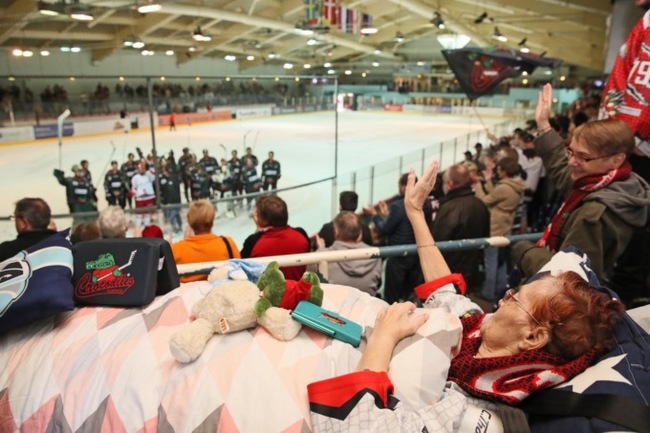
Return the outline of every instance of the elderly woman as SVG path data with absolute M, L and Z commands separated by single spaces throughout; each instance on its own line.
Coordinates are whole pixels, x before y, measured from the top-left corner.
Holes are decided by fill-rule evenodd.
M 173 244 L 172 250 L 176 264 L 196 263 L 203 262 L 227 260 L 231 258 L 241 258 L 240 252 L 231 236 L 219 236 L 212 233 L 215 214 L 215 209 L 210 201 L 204 199 L 192 202 L 188 208 L 187 221 L 193 233 L 187 235 L 185 239 Z M 181 282 L 188 282 L 206 279 L 205 275 L 181 277 Z
M 438 165 L 434 162 L 416 184 L 413 170 L 409 176 L 405 199 L 406 212 L 415 232 L 418 250 L 426 283 L 416 290 L 420 293 L 423 288 L 432 292 L 424 306 L 443 306 L 462 317 L 463 333 L 460 351 L 452 360 L 443 398 L 435 404 L 424 404 L 415 412 L 409 411 L 392 396 L 392 385 L 387 373 L 393 350 L 399 341 L 413 334 L 428 318 L 428 314 L 414 313 L 415 305 L 409 302 L 391 305 L 378 314 L 375 326 L 359 363 L 357 372 L 312 384 L 308 387 L 314 432 L 325 430 L 365 432 L 428 431 L 456 432 L 474 431 L 475 421 L 471 429 L 465 424 L 469 406 L 496 410 L 493 402 L 516 404 L 532 393 L 565 381 L 587 368 L 600 352 L 612 345 L 615 320 L 622 310 L 622 304 L 588 286 L 578 275 L 571 272 L 539 279 L 507 294 L 495 314 L 475 314 L 481 311 L 466 298 L 456 293 L 464 284 L 460 275 L 451 274 L 429 231 L 422 210 L 422 204 L 429 191 L 434 187 Z

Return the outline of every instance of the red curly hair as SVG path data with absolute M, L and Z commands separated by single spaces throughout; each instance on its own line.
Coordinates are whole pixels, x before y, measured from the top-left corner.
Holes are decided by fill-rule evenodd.
M 556 277 L 544 277 L 553 279 L 552 284 L 559 289 L 556 294 L 548 297 L 546 301 L 537 303 L 531 309 L 531 313 L 543 324 L 548 326 L 550 330 L 550 341 L 545 349 L 566 359 L 572 359 L 593 348 L 600 352 L 612 347 L 614 343 L 613 330 L 618 318 L 625 310 L 624 306 L 620 301 L 611 299 L 607 294 L 594 289 L 576 273 L 572 271 L 567 271 Z

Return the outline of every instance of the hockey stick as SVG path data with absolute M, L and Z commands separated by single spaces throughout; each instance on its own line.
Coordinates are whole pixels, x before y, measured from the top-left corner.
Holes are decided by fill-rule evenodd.
M 219 142 L 219 146 L 223 149 L 224 153 L 224 157 L 227 161 L 228 157 L 227 150 L 224 144 L 220 143 Z
M 246 137 L 252 132 L 253 132 L 252 130 L 248 130 L 244 135 L 243 140 L 243 153 L 245 153 L 246 145 Z
M 253 152 L 255 151 L 255 147 L 257 142 L 257 140 L 261 131 L 257 130 L 255 135 L 251 151 Z
M 133 250 L 130 255 L 128 262 L 117 269 L 117 271 L 121 271 L 132 264 L 133 260 L 134 257 L 137 251 L 138 250 Z M 111 275 L 114 275 L 114 273 L 109 273 L 111 274 L 106 274 L 98 278 L 97 281 L 101 281 L 103 279 Z

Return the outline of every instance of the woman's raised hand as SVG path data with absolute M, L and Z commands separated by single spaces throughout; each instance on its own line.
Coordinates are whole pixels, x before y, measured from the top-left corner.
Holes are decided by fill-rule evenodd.
M 535 117 L 537 125 L 538 130 L 544 130 L 550 128 L 550 122 L 549 122 L 551 110 L 552 100 L 552 85 L 547 83 L 542 88 L 538 96 L 538 104 L 537 104 Z
M 436 182 L 439 165 L 438 161 L 433 161 L 425 171 L 419 180 L 416 181 L 415 171 L 412 168 L 409 173 L 405 194 L 405 208 L 407 212 L 412 211 L 422 211 L 424 201 L 433 189 Z

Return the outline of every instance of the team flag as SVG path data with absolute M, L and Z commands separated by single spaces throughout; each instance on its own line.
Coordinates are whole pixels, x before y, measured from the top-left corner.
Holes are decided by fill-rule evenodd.
M 477 48 L 465 48 L 452 50 L 441 50 L 460 85 L 470 100 L 474 100 L 481 96 L 491 93 L 503 80 L 519 76 L 524 72 L 531 73 L 539 66 L 555 68 L 560 65 L 561 60 L 552 58 L 541 57 L 534 54 L 526 54 L 513 50 L 502 49 L 488 50 Z
M 334 26 L 339 24 L 339 12 L 340 12 L 338 0 L 322 0 L 323 17 L 326 23 L 330 25 Z

